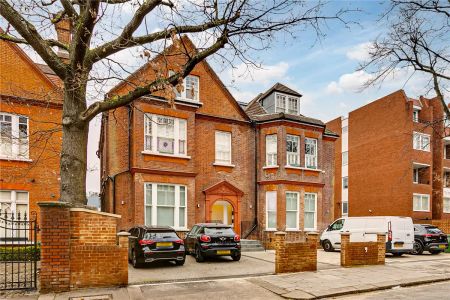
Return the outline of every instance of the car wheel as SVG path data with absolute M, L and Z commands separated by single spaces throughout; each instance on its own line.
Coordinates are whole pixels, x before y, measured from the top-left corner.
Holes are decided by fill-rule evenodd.
M 329 240 L 325 240 L 322 245 L 322 246 L 324 250 L 324 251 L 329 252 L 330 252 L 334 251 L 334 247 L 333 249 L 331 242 Z
M 185 261 L 185 257 L 183 260 L 177 260 L 175 261 L 176 265 L 180 266 L 184 265 Z
M 429 250 L 430 254 L 435 255 L 440 253 L 442 251 L 438 250 L 430 250 L 430 252 Z
M 235 261 L 239 261 L 241 258 L 241 253 L 239 253 L 231 256 L 234 262 Z
M 199 247 L 196 247 L 195 256 L 196 261 L 199 262 L 204 262 L 205 259 L 201 252 Z
M 132 264 L 134 268 L 138 268 L 142 265 L 137 261 L 136 253 L 136 252 L 137 251 L 133 250 L 132 255 Z
M 421 255 L 423 252 L 423 248 L 422 244 L 418 241 L 415 241 L 413 246 L 413 250 L 410 252 L 414 255 Z

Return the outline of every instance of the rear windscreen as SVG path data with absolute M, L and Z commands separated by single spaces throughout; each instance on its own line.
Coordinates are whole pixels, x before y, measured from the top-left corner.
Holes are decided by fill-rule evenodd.
M 208 235 L 234 235 L 234 233 L 232 229 L 228 227 L 224 228 L 216 227 L 212 228 L 205 228 L 205 234 Z
M 441 230 L 436 227 L 426 227 L 426 229 L 427 233 L 432 234 L 438 234 L 442 233 Z
M 178 237 L 175 232 L 146 232 L 144 235 L 143 239 L 146 240 L 162 239 L 167 238 L 178 238 Z

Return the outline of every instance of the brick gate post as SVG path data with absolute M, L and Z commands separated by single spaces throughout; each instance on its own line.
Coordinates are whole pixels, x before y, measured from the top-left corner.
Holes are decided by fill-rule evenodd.
M 386 234 L 384 233 L 378 233 L 377 236 L 377 247 L 378 251 L 377 258 L 377 264 L 384 265 L 385 263 L 386 244 Z
M 341 233 L 341 250 L 340 254 L 341 262 L 341 266 L 347 266 L 350 264 L 349 257 L 349 251 L 348 251 L 350 240 L 350 233 Z
M 70 213 L 68 203 L 58 202 L 39 202 L 40 210 L 41 249 L 40 291 L 44 293 L 47 292 L 57 292 L 68 291 L 70 287 Z
M 286 232 L 275 232 L 274 237 L 274 247 L 276 252 L 275 255 L 275 272 L 276 274 L 284 272 L 284 268 L 286 264 L 289 264 L 287 257 L 285 244 L 286 236 Z

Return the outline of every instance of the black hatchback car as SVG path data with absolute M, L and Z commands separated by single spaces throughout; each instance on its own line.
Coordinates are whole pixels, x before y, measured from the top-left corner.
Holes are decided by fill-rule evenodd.
M 414 234 L 415 240 L 413 248 L 412 254 L 421 254 L 425 251 L 428 251 L 432 254 L 437 254 L 444 251 L 448 246 L 448 241 L 447 236 L 437 227 L 433 225 L 423 224 L 414 224 Z
M 229 225 L 213 223 L 203 223 L 194 225 L 190 232 L 186 235 L 185 244 L 186 253 L 195 255 L 196 261 L 199 262 L 203 262 L 206 257 L 231 256 L 234 261 L 239 261 L 241 257 L 241 249 L 240 238 Z
M 146 263 L 151 263 L 157 261 L 173 261 L 178 265 L 183 265 L 185 262 L 185 254 L 184 241 L 176 234 L 175 230 L 170 227 L 137 226 L 136 226 L 130 229 L 128 256 L 129 260 L 135 268 L 139 267 Z

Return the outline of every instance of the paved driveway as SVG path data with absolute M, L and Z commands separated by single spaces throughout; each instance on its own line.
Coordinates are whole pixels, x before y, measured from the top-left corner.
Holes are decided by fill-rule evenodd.
M 190 255 L 186 257 L 186 263 L 181 267 L 169 262 L 163 262 L 136 269 L 129 265 L 129 284 L 160 282 L 181 281 L 235 277 L 241 277 L 274 274 L 274 262 L 269 259 L 256 258 L 252 256 L 253 252 L 242 253 L 241 261 L 235 262 L 229 257 L 222 257 L 214 259 L 209 259 L 202 263 L 197 263 L 194 258 Z

